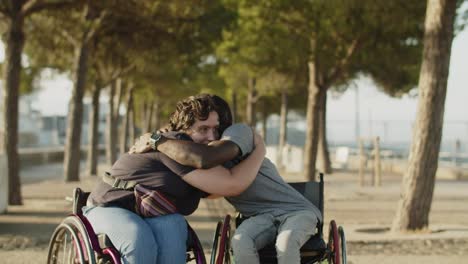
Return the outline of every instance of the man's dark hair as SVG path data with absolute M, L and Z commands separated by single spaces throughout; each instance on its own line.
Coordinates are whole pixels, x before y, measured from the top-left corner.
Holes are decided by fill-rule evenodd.
M 221 135 L 227 127 L 231 126 L 233 121 L 230 107 L 226 101 L 217 95 L 203 94 L 194 96 L 191 96 L 178 102 L 176 106 L 176 110 L 171 114 L 169 122 L 170 130 L 175 131 L 183 131 L 187 130 L 198 120 L 207 120 L 210 112 L 215 111 L 218 113 L 219 119 L 219 134 Z
M 212 97 L 215 107 L 217 114 L 218 112 L 219 118 L 219 134 L 221 135 L 227 127 L 231 126 L 233 122 L 233 118 L 232 115 L 231 110 L 228 103 L 223 99 L 220 97 L 216 95 L 212 95 Z
M 177 103 L 175 112 L 172 113 L 169 121 L 171 130 L 176 131 L 184 131 L 188 129 L 198 120 L 207 120 L 211 111 L 216 111 L 214 103 L 211 95 L 207 94 L 199 94 L 201 95 L 191 96 L 182 100 Z

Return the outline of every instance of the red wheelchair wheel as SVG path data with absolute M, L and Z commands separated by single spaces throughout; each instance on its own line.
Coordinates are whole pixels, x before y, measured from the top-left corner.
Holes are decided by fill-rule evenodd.
M 229 264 L 231 263 L 230 244 L 230 222 L 231 218 L 229 214 L 225 216 L 222 227 L 220 231 L 220 234 L 218 248 L 218 253 L 216 257 L 216 264 Z
M 340 240 L 340 236 L 339 236 L 337 227 L 336 223 L 334 220 L 330 221 L 329 229 L 328 244 L 327 246 L 329 250 L 328 261 L 328 263 L 339 264 L 341 264 L 341 260 L 340 249 L 341 245 Z

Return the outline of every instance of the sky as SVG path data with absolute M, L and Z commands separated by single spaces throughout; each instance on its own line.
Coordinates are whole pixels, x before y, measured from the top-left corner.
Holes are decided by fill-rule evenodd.
M 340 96 L 330 94 L 327 109 L 327 120 L 333 123 L 346 122 L 354 122 L 356 115 L 356 102 L 359 102 L 359 118 L 362 123 L 373 121 L 408 122 L 409 126 L 416 116 L 417 102 L 417 98 L 409 96 L 404 96 L 401 98 L 392 98 L 379 91 L 369 78 L 361 78 L 355 81 L 357 89 L 350 89 Z M 468 97 L 468 30 L 465 30 L 456 36 L 453 42 L 448 83 L 448 87 L 445 108 L 445 115 L 444 119 L 446 122 L 463 123 L 468 123 L 468 106 L 467 108 Z M 66 114 L 69 100 L 71 96 L 72 82 L 64 76 L 45 74 L 40 83 L 40 89 L 33 104 L 34 108 L 40 111 L 42 115 L 62 115 Z M 4 59 L 3 48 L 0 41 L 0 61 Z M 369 127 L 360 129 L 367 130 L 371 133 L 372 128 Z M 467 129 L 465 135 L 468 135 L 468 127 Z
M 445 105 L 445 121 L 468 121 L 468 109 L 467 105 L 468 99 L 468 29 L 456 36 L 453 42 L 452 49 L 449 73 L 447 95 Z M 372 119 L 379 120 L 414 120 L 416 115 L 417 103 L 417 98 L 413 98 L 409 96 L 404 96 L 401 98 L 392 98 L 379 91 L 370 79 L 361 79 L 357 81 L 361 118 L 367 119 L 369 115 L 368 113 L 371 112 Z M 329 120 L 354 120 L 355 113 L 356 89 L 350 89 L 338 98 L 330 98 L 327 109 Z

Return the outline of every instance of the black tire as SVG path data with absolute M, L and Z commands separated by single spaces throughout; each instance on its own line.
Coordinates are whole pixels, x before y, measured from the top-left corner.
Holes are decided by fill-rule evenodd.
M 340 239 L 341 244 L 340 242 L 341 248 L 340 246 L 341 258 L 341 263 L 343 264 L 347 264 L 347 255 L 346 240 L 344 230 L 341 225 L 340 227 L 339 225 L 338 230 L 338 231 Z

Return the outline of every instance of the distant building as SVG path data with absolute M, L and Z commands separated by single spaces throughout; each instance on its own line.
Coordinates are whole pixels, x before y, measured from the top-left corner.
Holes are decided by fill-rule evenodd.
M 36 97 L 34 94 L 32 95 L 25 95 L 20 97 L 19 104 L 19 113 L 18 132 L 19 136 L 18 143 L 19 147 L 35 147 L 41 144 L 39 142 L 41 127 L 41 116 L 40 112 L 32 108 L 32 104 Z
M 53 116 L 45 116 L 41 117 L 40 123 L 39 142 L 39 147 L 50 146 L 60 146 L 65 144 L 66 132 L 66 116 L 60 116 L 57 115 Z
M 108 103 L 105 103 L 101 102 L 99 108 L 100 109 L 99 114 L 98 138 L 99 145 L 100 144 L 104 144 L 105 142 L 105 138 L 106 122 L 107 114 L 109 110 L 109 106 Z M 91 102 L 86 102 L 85 100 L 83 107 L 83 114 L 82 133 L 82 137 L 81 144 L 84 145 L 88 144 L 89 120 L 90 122 L 89 117 L 92 107 L 92 106 Z
M 18 146 L 21 148 L 48 147 L 64 146 L 66 140 L 67 116 L 58 115 L 42 116 L 40 112 L 33 108 L 33 104 L 37 99 L 37 95 L 33 93 L 33 94 L 20 96 L 19 103 L 18 141 Z M 108 111 L 108 107 L 107 103 L 100 103 L 100 109 L 98 135 L 99 139 L 98 140 L 99 144 L 103 144 L 105 139 L 106 115 Z M 83 109 L 82 137 L 81 144 L 84 145 L 88 144 L 89 113 L 91 110 L 91 103 L 85 101 Z M 3 114 L 0 114 L 0 136 L 3 136 Z M 0 89 L 0 99 L 3 105 L 3 89 Z M 0 88 L 2 87 L 1 80 L 0 82 Z

